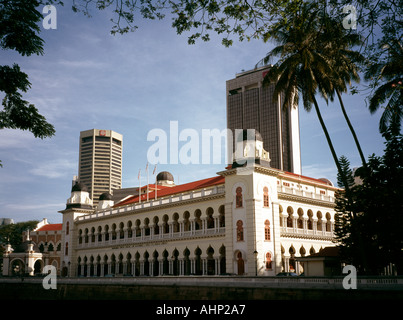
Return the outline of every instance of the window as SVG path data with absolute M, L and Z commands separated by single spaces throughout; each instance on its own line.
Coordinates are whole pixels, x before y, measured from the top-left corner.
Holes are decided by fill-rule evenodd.
M 269 207 L 269 201 L 268 188 L 266 187 L 264 187 L 263 192 L 263 203 L 264 207 Z
M 236 208 L 240 208 L 243 207 L 242 201 L 243 203 L 242 196 L 242 188 L 240 187 L 239 186 L 236 190 Z
M 265 241 L 270 241 L 271 239 L 270 228 L 270 224 L 269 220 L 266 220 L 265 223 Z
M 271 255 L 268 251 L 266 254 L 266 258 L 265 265 L 266 269 L 272 269 L 272 262 Z
M 69 221 L 67 221 L 66 226 L 66 235 L 69 235 Z
M 293 211 L 292 207 L 288 206 L 290 207 L 287 207 L 287 211 L 288 215 L 287 220 L 287 227 L 293 227 Z
M 238 220 L 237 223 L 237 241 L 244 241 L 243 223 L 241 220 Z
M 68 255 L 68 242 L 66 242 L 65 245 L 65 255 Z

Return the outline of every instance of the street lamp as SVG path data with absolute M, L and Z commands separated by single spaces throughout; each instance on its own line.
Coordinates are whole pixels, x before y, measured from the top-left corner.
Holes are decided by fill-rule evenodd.
M 258 275 L 257 262 L 257 258 L 258 252 L 255 250 L 253 253 L 255 257 L 255 273 L 256 277 Z

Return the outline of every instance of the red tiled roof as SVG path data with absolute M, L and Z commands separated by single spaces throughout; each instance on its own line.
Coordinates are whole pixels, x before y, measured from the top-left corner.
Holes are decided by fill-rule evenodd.
M 62 226 L 64 225 L 61 224 L 47 224 L 43 226 L 39 229 L 35 231 L 58 231 L 62 230 Z
M 184 192 L 210 187 L 215 185 L 224 184 L 225 178 L 221 176 L 217 176 L 215 177 L 209 178 L 188 183 L 171 187 L 167 187 L 161 190 L 157 190 L 157 198 Z M 131 204 L 139 202 L 139 196 L 135 195 L 121 202 L 116 204 L 115 207 Z M 149 192 L 149 199 L 155 199 L 155 192 Z M 141 195 L 141 200 L 143 201 L 147 200 L 147 194 Z
M 170 188 L 169 186 L 165 186 L 153 184 L 148 184 L 150 190 L 156 190 L 154 189 L 161 190 L 166 188 Z M 141 190 L 145 190 L 147 189 L 147 185 L 145 185 L 141 187 Z
M 307 180 L 309 180 L 313 182 L 323 184 L 327 186 L 332 187 L 331 185 L 330 185 L 326 182 L 324 180 L 313 178 L 306 176 L 285 171 L 283 173 L 286 175 L 293 176 L 291 177 Z

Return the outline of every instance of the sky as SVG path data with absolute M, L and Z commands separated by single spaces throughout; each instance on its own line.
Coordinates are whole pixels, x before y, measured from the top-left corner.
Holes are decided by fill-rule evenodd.
M 242 71 L 252 69 L 275 45 L 261 40 L 238 42 L 228 48 L 223 46 L 219 35 L 212 34 L 209 42 L 198 41 L 193 45 L 187 45 L 187 35 L 177 35 L 168 17 L 160 21 L 139 20 L 139 30 L 123 35 L 111 35 L 111 13 L 92 9 L 92 18 L 74 12 L 67 6 L 57 6 L 57 29 L 46 29 L 41 26 L 40 36 L 44 41 L 44 55 L 24 57 L 13 51 L 3 50 L 0 54 L 0 65 L 19 64 L 23 72 L 27 73 L 32 86 L 22 97 L 36 106 L 56 130 L 55 137 L 40 140 L 27 131 L 4 129 L 0 130 L 0 156 L 3 166 L 0 170 L 0 218 L 11 218 L 16 222 L 47 219 L 51 223 L 61 223 L 62 215 L 58 211 L 65 209 L 66 201 L 70 196 L 73 176 L 78 174 L 79 131 L 95 128 L 113 130 L 123 135 L 123 159 L 122 188 L 139 186 L 138 174 L 140 169 L 143 186 L 147 180 L 145 172 L 148 151 L 155 141 L 146 140 L 150 131 L 161 128 L 169 137 L 171 121 L 177 123 L 179 133 L 190 128 L 199 135 L 201 145 L 202 130 L 226 129 L 226 82 Z M 314 111 L 307 113 L 302 107 L 299 111 L 301 148 L 302 174 L 313 178 L 328 178 L 336 185 L 336 168 L 324 135 Z M 344 96 L 344 101 L 351 121 L 355 128 L 365 156 L 383 154 L 384 142 L 378 131 L 380 113 L 371 116 L 364 101 L 368 91 L 362 94 Z M 337 102 L 327 104 L 319 98 L 321 111 L 338 155 L 346 155 L 354 168 L 360 165 L 360 160 L 352 138 Z M 157 172 L 168 171 L 172 173 L 176 184 L 180 184 L 211 177 L 225 168 L 225 161 L 219 164 L 185 164 L 181 162 L 170 164 L 168 158 L 168 164 L 157 164 Z M 178 142 L 179 150 L 187 142 Z M 154 179 L 150 169 L 149 180 Z

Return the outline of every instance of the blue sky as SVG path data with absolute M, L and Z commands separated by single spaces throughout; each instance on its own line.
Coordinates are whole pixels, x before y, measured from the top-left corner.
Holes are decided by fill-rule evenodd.
M 171 24 L 170 18 L 160 21 L 140 20 L 138 31 L 124 35 L 110 35 L 110 16 L 107 12 L 93 11 L 93 18 L 73 13 L 69 6 L 63 7 L 57 6 L 57 29 L 42 30 L 40 35 L 45 41 L 43 56 L 22 57 L 12 51 L 1 51 L 0 65 L 19 63 L 22 70 L 28 74 L 32 87 L 23 97 L 35 105 L 39 110 L 56 129 L 56 136 L 46 139 L 35 139 L 31 133 L 18 130 L 0 129 L 0 158 L 4 166 L 0 170 L 0 218 L 12 218 L 16 222 L 46 218 L 52 223 L 61 223 L 61 214 L 57 212 L 65 208 L 66 199 L 70 196 L 72 177 L 78 173 L 79 132 L 84 130 L 96 128 L 113 130 L 123 135 L 123 187 L 138 186 L 138 171 L 143 170 L 142 181 L 146 182 L 145 169 L 147 161 L 147 151 L 154 142 L 147 141 L 147 133 L 159 127 L 169 133 L 169 121 L 178 121 L 179 131 L 189 128 L 201 133 L 201 129 L 217 129 L 222 130 L 226 128 L 226 109 L 225 82 L 243 70 L 250 70 L 274 46 L 258 40 L 240 43 L 236 41 L 232 47 L 226 48 L 221 44 L 221 36 L 212 35 L 209 42 L 200 41 L 193 45 L 187 45 L 187 35 L 177 35 Z M 300 109 L 300 121 L 302 174 L 316 178 L 325 177 L 336 183 L 336 168 L 315 112 L 308 113 Z M 352 122 L 355 127 L 365 155 L 375 154 L 381 155 L 384 149 L 383 140 L 378 131 L 379 113 L 371 116 L 365 105 L 365 95 L 344 96 L 345 104 Z M 320 99 L 321 110 L 338 155 L 346 155 L 354 166 L 358 166 L 360 161 L 351 136 L 342 116 L 338 103 L 326 104 Z M 184 183 L 213 176 L 226 165 L 179 164 L 157 166 L 157 171 L 167 170 L 173 174 L 176 183 Z M 185 142 L 178 142 L 180 148 Z

